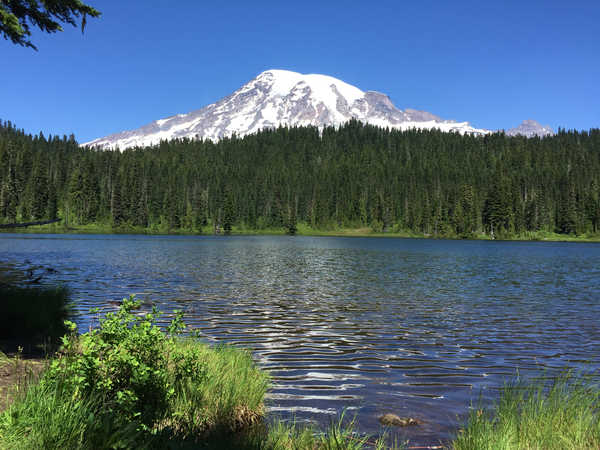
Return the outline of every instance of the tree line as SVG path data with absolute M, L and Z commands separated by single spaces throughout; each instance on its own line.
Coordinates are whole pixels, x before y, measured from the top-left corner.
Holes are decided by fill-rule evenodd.
M 561 130 L 554 136 L 542 138 L 509 137 L 501 132 L 484 136 L 461 135 L 433 130 L 388 130 L 352 121 L 339 128 L 281 127 L 241 138 L 227 138 L 216 143 L 200 140 L 176 139 L 150 147 L 105 151 L 80 147 L 73 136 L 31 136 L 8 122 L 0 122 L 0 223 L 61 219 L 69 225 L 99 224 L 119 229 L 131 227 L 159 232 L 211 232 L 217 229 L 227 233 L 234 227 L 257 230 L 280 228 L 294 234 L 299 222 L 318 230 L 369 227 L 377 232 L 406 231 L 434 236 L 467 237 L 482 233 L 499 237 L 539 230 L 569 234 L 598 233 L 600 224 L 600 130 L 576 131 Z

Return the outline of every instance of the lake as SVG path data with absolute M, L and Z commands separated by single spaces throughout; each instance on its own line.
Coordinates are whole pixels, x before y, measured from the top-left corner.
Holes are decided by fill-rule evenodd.
M 251 349 L 260 366 L 270 371 L 274 383 L 267 400 L 271 416 L 311 420 L 323 427 L 347 408 L 350 416 L 356 414 L 360 432 L 379 433 L 378 416 L 388 412 L 422 419 L 425 424 L 398 431 L 416 445 L 432 444 L 451 438 L 472 404 L 487 403 L 498 395 L 498 389 L 518 373 L 524 377 L 549 376 L 567 368 L 596 372 L 600 367 L 600 244 L 588 243 L 461 241 L 369 238 L 258 236 L 161 236 L 0 234 L 0 264 L 21 269 L 31 269 L 47 283 L 63 283 L 70 287 L 76 307 L 75 320 L 84 331 L 93 321 L 89 308 L 116 309 L 116 301 L 131 294 L 164 310 L 184 309 L 187 323 L 210 342 L 227 342 Z

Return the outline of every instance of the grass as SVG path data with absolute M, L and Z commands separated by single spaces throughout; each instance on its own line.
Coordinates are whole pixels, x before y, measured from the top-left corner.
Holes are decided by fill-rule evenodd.
M 61 349 L 52 360 L 22 358 L 21 350 L 10 358 L 0 351 L 0 449 L 62 448 L 67 449 L 135 448 L 165 448 L 354 449 L 363 448 L 368 440 L 356 437 L 353 420 L 349 424 L 335 423 L 323 434 L 314 429 L 281 422 L 267 428 L 263 419 L 265 411 L 263 400 L 269 385 L 269 376 L 256 367 L 249 352 L 229 346 L 210 347 L 193 338 L 179 336 L 185 328 L 179 312 L 164 331 L 156 325 L 160 313 L 155 310 L 144 315 L 138 311 L 141 305 L 133 298 L 125 299 L 118 312 L 108 314 L 101 319 L 97 328 L 79 335 L 74 324 L 64 320 L 68 312 L 68 291 L 62 288 L 2 286 L 0 333 L 4 339 L 29 340 L 55 338 L 63 332 Z
M 58 346 L 59 338 L 67 331 L 64 322 L 69 312 L 69 294 L 66 288 L 44 287 L 20 287 L 2 283 L 0 285 L 0 351 L 0 400 L 0 411 L 4 410 L 21 391 L 43 371 L 47 364 L 46 355 Z M 9 278 L 12 283 L 18 282 Z M 8 357 L 2 351 L 7 352 Z
M 3 389 L 0 396 L 0 449 L 62 448 L 67 449 L 140 448 L 224 448 L 279 450 L 356 450 L 366 448 L 388 448 L 385 436 L 376 439 L 356 433 L 356 421 L 341 418 L 323 432 L 309 426 L 277 421 L 268 426 L 264 420 L 264 396 L 269 386 L 269 376 L 255 365 L 249 352 L 229 346 L 210 347 L 193 337 L 185 337 L 181 334 L 185 329 L 181 313 L 176 313 L 170 324 L 163 329 L 157 326 L 160 311 L 141 313 L 141 303 L 132 298 L 124 300 L 120 310 L 100 318 L 99 327 L 79 335 L 74 324 L 67 322 L 69 333 L 62 338 L 62 347 L 54 359 L 33 367 L 18 354 L 12 358 L 0 353 L 0 371 L 11 384 L 10 389 Z M 576 378 L 568 374 L 547 382 L 525 383 L 518 381 L 505 386 L 498 401 L 491 410 L 473 409 L 466 425 L 448 446 L 456 450 L 487 449 L 600 449 L 600 388 L 587 377 Z M 400 448 L 405 444 L 394 443 L 393 448 Z
M 118 400 L 99 390 L 83 393 L 61 379 L 49 383 L 47 377 L 40 382 L 33 378 L 29 378 L 29 384 L 20 382 L 16 398 L 0 416 L 0 449 L 23 449 L 52 448 L 78 449 L 141 448 L 196 448 L 204 444 L 222 441 L 224 436 L 231 437 L 233 432 L 242 430 L 260 421 L 264 412 L 262 400 L 267 386 L 265 374 L 258 371 L 247 352 L 229 347 L 211 348 L 202 344 L 194 345 L 190 340 L 175 341 L 180 351 L 202 357 L 202 365 L 207 364 L 202 383 L 195 383 L 189 380 L 180 384 L 156 417 L 155 422 L 146 425 L 140 416 L 130 415 L 118 406 Z M 69 376 L 66 370 L 61 370 L 61 375 Z M 177 359 L 178 350 L 174 350 L 173 355 Z
M 546 231 L 531 231 L 510 235 L 509 240 L 541 241 L 564 242 L 562 241 L 571 242 L 596 242 L 600 241 L 600 235 L 596 234 L 588 234 L 570 235 L 562 234 Z
M 305 450 L 358 450 L 366 448 L 382 449 L 387 448 L 395 449 L 404 448 L 400 444 L 394 443 L 390 446 L 386 444 L 386 436 L 384 435 L 376 439 L 372 439 L 368 436 L 361 436 L 355 430 L 356 423 L 354 419 L 347 421 L 343 412 L 339 419 L 331 423 L 325 432 L 317 430 L 311 426 L 276 421 L 268 427 L 245 438 L 243 448 L 271 450 L 288 450 L 292 449 Z
M 180 437 L 185 440 L 191 438 L 195 440 L 214 434 L 230 433 L 250 427 L 260 422 L 264 415 L 263 399 L 269 385 L 269 378 L 265 372 L 259 371 L 248 352 L 229 346 L 210 347 L 191 339 L 177 339 L 175 343 L 174 360 L 178 359 L 178 355 L 187 355 L 201 362 L 201 368 L 204 372 L 201 382 L 195 382 L 191 379 L 185 379 L 178 383 L 170 406 L 171 414 L 158 426 L 162 430 L 167 430 L 171 435 Z
M 181 445 L 169 448 L 178 449 L 197 448 L 249 450 L 359 450 L 368 448 L 377 450 L 384 449 L 398 449 L 405 448 L 403 444 L 393 443 L 389 446 L 386 442 L 386 434 L 374 440 L 368 436 L 360 435 L 355 431 L 355 420 L 346 421 L 344 412 L 340 417 L 329 426 L 325 431 L 319 430 L 310 425 L 277 421 L 267 425 L 263 422 L 244 430 L 237 434 L 223 434 L 211 437 L 193 446 Z
M 472 410 L 466 426 L 451 445 L 454 450 L 488 449 L 501 450 L 533 449 L 558 450 L 568 449 L 579 450 L 600 448 L 600 389 L 585 377 L 576 378 L 568 374 L 560 376 L 548 383 L 541 382 L 523 383 L 518 381 L 504 387 L 500 399 L 492 412 L 479 409 Z
M 201 233 L 191 229 L 184 229 L 170 230 L 163 226 L 156 225 L 146 228 L 133 226 L 125 224 L 117 228 L 105 223 L 95 223 L 83 225 L 72 225 L 68 227 L 63 223 L 59 223 L 12 230 L 4 230 L 0 232 L 43 233 L 109 234 L 188 235 L 213 235 L 213 227 L 209 225 L 205 226 Z M 386 232 L 379 231 L 367 226 L 359 227 L 340 226 L 334 225 L 317 228 L 300 221 L 297 225 L 297 234 L 308 236 L 356 237 L 421 238 L 456 239 L 463 238 L 454 234 L 442 235 L 435 235 L 399 229 L 396 225 Z M 517 233 L 509 233 L 496 237 L 500 240 L 514 240 L 592 242 L 600 242 L 600 234 L 565 235 L 542 230 Z M 259 229 L 242 224 L 233 226 L 231 235 L 286 235 L 284 227 Z M 492 238 L 487 234 L 480 232 L 468 235 L 468 239 L 479 240 L 488 240 Z
M 9 357 L 0 351 L 0 411 L 3 411 L 19 393 L 27 389 L 29 384 L 36 379 L 39 375 L 47 366 L 47 361 L 40 358 L 23 358 L 21 352 Z
M 257 368 L 248 352 L 231 347 L 223 346 L 212 348 L 196 340 L 179 336 L 184 326 L 178 313 L 165 331 L 155 325 L 160 313 L 155 310 L 146 314 L 139 313 L 140 304 L 132 299 L 126 299 L 118 312 L 108 314 L 100 320 L 99 327 L 81 335 L 77 333 L 74 324 L 66 322 L 71 332 L 63 337 L 61 350 L 37 380 L 32 378 L 0 416 L 0 449 L 70 448 L 163 448 L 187 441 L 197 441 L 219 433 L 231 433 L 260 421 L 264 412 L 262 400 L 268 386 L 268 375 Z
M 182 337 L 181 332 L 185 329 L 180 312 L 164 330 L 156 326 L 160 313 L 154 309 L 149 313 L 139 312 L 141 304 L 132 298 L 124 300 L 119 310 L 100 319 L 98 327 L 79 335 L 74 324 L 66 322 L 70 332 L 62 338 L 62 348 L 41 374 L 27 376 L 25 382 L 19 381 L 14 398 L 0 415 L 0 449 L 62 448 L 67 449 L 140 448 L 224 448 L 285 450 L 292 449 L 356 450 L 367 447 L 384 448 L 384 438 L 371 442 L 355 433 L 355 421 L 345 421 L 343 416 L 323 433 L 311 427 L 277 422 L 268 427 L 263 419 L 265 411 L 263 400 L 269 385 L 269 376 L 257 367 L 249 352 L 229 346 L 210 347 L 191 337 Z M 16 366 L 20 357 L 8 358 L 0 353 L 0 367 Z
M 137 430 L 137 423 L 124 423 L 114 420 L 108 415 L 103 413 L 101 400 L 93 397 L 78 397 L 58 388 L 39 384 L 32 384 L 0 417 L 0 448 L 17 450 L 46 449 L 84 449 L 125 448 L 143 448 L 148 442 L 148 438 Z
M 28 346 L 30 351 L 37 345 L 55 343 L 66 331 L 64 324 L 69 312 L 69 294 L 67 289 L 63 287 L 21 287 L 10 285 L 0 284 L 0 339 L 8 344 L 12 341 L 18 341 L 21 347 Z

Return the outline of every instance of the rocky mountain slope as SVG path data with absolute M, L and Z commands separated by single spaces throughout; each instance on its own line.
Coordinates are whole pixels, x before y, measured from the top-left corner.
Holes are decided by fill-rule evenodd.
M 399 110 L 385 94 L 373 91 L 363 91 L 338 79 L 326 75 L 310 74 L 306 75 L 284 70 L 267 70 L 228 96 L 201 109 L 155 121 L 138 129 L 117 133 L 82 144 L 104 149 L 152 145 L 175 138 L 198 138 L 216 141 L 233 135 L 242 136 L 267 128 L 283 125 L 292 126 L 305 126 L 310 125 L 319 127 L 340 125 L 354 118 L 363 122 L 379 126 L 400 129 L 430 129 L 435 128 L 449 132 L 485 134 L 490 130 L 473 128 L 469 123 L 443 119 L 428 112 L 409 109 Z M 530 127 L 520 129 L 523 134 L 534 128 Z
M 550 126 L 543 126 L 538 122 L 534 120 L 528 119 L 530 120 L 525 120 L 517 127 L 507 130 L 506 134 L 510 136 L 514 136 L 521 135 L 527 137 L 532 137 L 537 136 L 542 137 L 547 136 L 555 134 L 553 130 Z

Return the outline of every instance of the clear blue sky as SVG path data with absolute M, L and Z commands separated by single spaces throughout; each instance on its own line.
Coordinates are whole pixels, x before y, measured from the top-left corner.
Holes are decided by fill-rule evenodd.
M 66 27 L 64 32 L 50 36 L 36 31 L 33 38 L 39 52 L 0 39 L 0 117 L 31 133 L 62 134 L 74 133 L 80 142 L 140 126 L 157 119 L 198 109 L 227 95 L 264 70 L 274 68 L 332 75 L 365 90 L 376 90 L 388 94 L 397 107 L 427 110 L 444 118 L 471 122 L 474 126 L 493 129 L 513 127 L 529 117 L 554 127 L 585 129 L 600 127 L 600 1 L 437 1 L 255 1 L 209 2 L 205 1 L 89 0 L 104 15 L 90 20 L 83 36 L 78 28 Z

